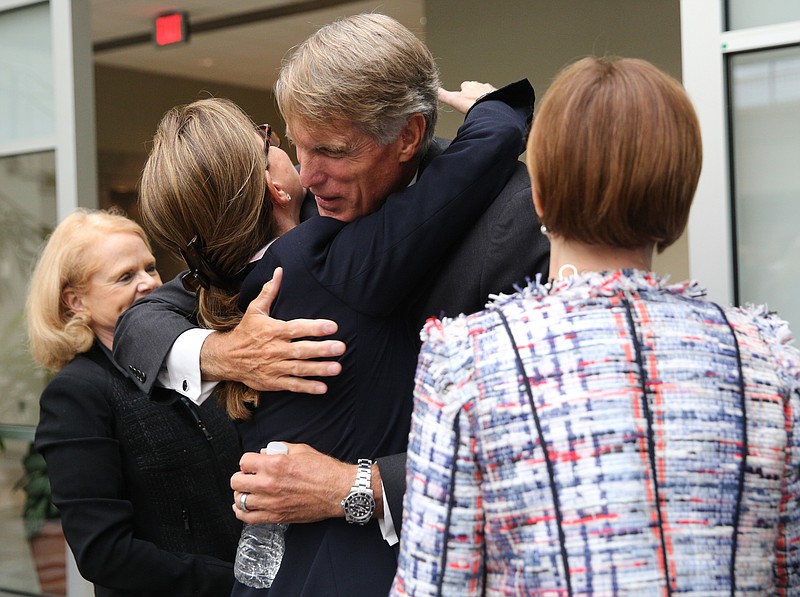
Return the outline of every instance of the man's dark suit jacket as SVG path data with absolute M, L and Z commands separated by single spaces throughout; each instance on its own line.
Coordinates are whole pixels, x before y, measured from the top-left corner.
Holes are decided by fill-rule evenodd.
M 418 332 L 427 318 L 473 313 L 484 308 L 491 295 L 511 293 L 540 274 L 547 279 L 549 264 L 549 241 L 541 234 L 540 225 L 533 206 L 530 179 L 525 165 L 519 162 L 510 180 L 462 241 L 449 252 L 440 265 L 418 289 L 418 295 L 410 307 L 417 321 L 415 328 Z M 400 535 L 405 487 L 406 453 L 377 459 L 385 492 L 396 530 Z M 426 161 L 441 153 L 444 144 L 438 140 L 426 157 Z
M 522 164 L 516 163 L 513 181 L 491 206 L 492 223 L 482 221 L 472 227 L 463 249 L 435 261 L 443 265 L 452 264 L 446 271 L 435 271 L 437 267 L 429 268 L 429 283 L 437 282 L 434 292 L 448 294 L 447 287 L 457 291 L 449 302 L 434 306 L 423 291 L 418 292 L 413 301 L 407 302 L 406 315 L 411 317 L 417 331 L 426 316 L 472 311 L 482 308 L 490 291 L 513 291 L 513 284 L 546 268 L 547 248 L 541 238 L 531 202 L 530 189 Z M 142 324 L 141 313 L 138 318 L 127 316 L 121 324 L 115 344 L 118 359 L 124 364 L 129 364 L 134 375 L 138 372 L 141 384 L 149 386 L 173 340 L 191 325 L 176 321 L 166 324 L 167 317 L 159 316 L 159 333 L 167 337 L 166 326 L 170 328 L 168 343 L 158 344 L 148 351 L 142 350 L 142 329 L 134 329 Z M 153 312 L 186 308 L 190 303 L 182 299 L 175 300 L 176 284 L 170 284 L 160 293 L 150 294 L 152 306 L 145 317 L 152 318 Z M 388 496 L 391 488 L 404 487 L 404 456 L 379 461 Z M 392 507 L 396 526 L 401 522 L 400 494 Z M 125 356 L 120 338 L 129 335 L 129 346 L 139 350 Z M 357 528 L 336 525 L 339 533 L 358 537 Z M 509 257 L 507 261 L 498 259 L 493 246 L 497 246 Z M 462 156 L 465 171 L 469 171 L 469 151 Z M 410 400 L 410 380 L 403 384 L 403 392 Z M 402 281 L 409 286 L 420 285 L 420 278 Z M 331 557 L 331 563 L 337 559 L 355 557 L 354 553 Z M 505 251 L 508 242 L 517 242 L 514 251 Z M 139 339 L 130 344 L 131 332 L 138 332 Z M 141 358 L 146 351 L 151 361 L 148 365 Z M 312 533 L 315 525 L 299 525 Z M 424 259 L 430 255 L 423 252 L 415 258 Z M 518 267 L 524 262 L 531 263 L 531 268 Z M 129 314 L 134 315 L 143 309 L 135 308 Z M 407 427 L 399 431 L 401 436 L 407 434 Z M 364 541 L 349 542 L 351 547 Z M 375 429 L 367 429 L 368 434 L 374 434 Z M 405 333 L 411 335 L 410 329 L 405 327 Z M 273 263 L 265 267 L 271 271 Z M 507 235 L 524 237 L 514 239 Z M 386 393 L 395 393 L 396 387 Z M 419 339 L 413 338 L 414 347 Z M 335 227 L 342 223 L 330 223 Z M 152 329 L 152 321 L 146 328 Z M 369 275 L 364 283 L 369 284 Z

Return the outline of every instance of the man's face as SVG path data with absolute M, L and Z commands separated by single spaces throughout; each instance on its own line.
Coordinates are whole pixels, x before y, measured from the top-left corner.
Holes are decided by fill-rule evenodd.
M 300 169 L 301 184 L 315 195 L 320 214 L 348 222 L 376 211 L 390 193 L 400 188 L 409 181 L 405 180 L 407 158 L 403 154 L 403 135 L 388 145 L 379 145 L 350 121 L 340 121 L 324 129 L 307 128 L 302 122 L 291 122 L 287 128 L 296 148 Z

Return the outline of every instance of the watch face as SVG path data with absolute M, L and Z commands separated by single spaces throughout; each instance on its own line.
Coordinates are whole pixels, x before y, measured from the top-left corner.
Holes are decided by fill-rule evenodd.
M 375 509 L 375 502 L 373 497 L 370 493 L 364 492 L 353 492 L 343 501 L 343 506 L 349 522 L 364 524 L 370 519 Z

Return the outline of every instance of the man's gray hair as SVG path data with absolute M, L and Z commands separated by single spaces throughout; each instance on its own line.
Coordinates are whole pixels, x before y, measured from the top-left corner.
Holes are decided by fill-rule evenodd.
M 433 136 L 437 115 L 437 94 L 440 83 L 438 68 L 429 50 L 410 30 L 394 19 L 382 14 L 371 13 L 345 17 L 323 27 L 296 48 L 290 57 L 284 60 L 275 91 L 280 111 L 286 122 L 296 120 L 307 126 L 328 127 L 337 120 L 349 121 L 380 144 L 387 144 L 395 140 L 411 115 L 420 112 L 426 120 L 426 132 L 419 153 L 426 151 Z

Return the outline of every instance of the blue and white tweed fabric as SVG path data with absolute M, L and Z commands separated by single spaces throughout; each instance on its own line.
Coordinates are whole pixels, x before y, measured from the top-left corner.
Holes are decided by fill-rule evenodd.
M 788 326 L 763 308 L 723 309 L 703 299 L 704 291 L 694 283 L 668 285 L 654 273 L 624 270 L 575 276 L 546 286 L 535 284 L 512 296 L 499 298 L 482 313 L 426 323 L 416 382 L 399 565 L 392 595 L 696 595 L 800 595 L 800 353 L 791 343 Z

